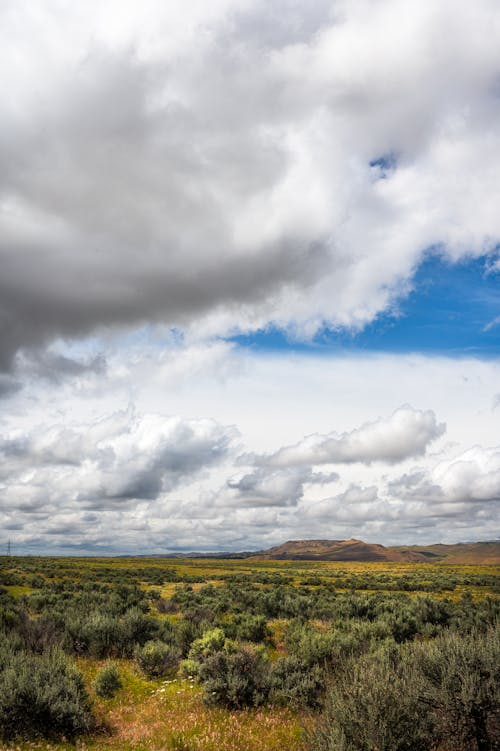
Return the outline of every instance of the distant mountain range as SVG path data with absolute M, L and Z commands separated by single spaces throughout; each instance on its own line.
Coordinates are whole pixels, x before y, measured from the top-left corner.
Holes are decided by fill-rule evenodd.
M 500 541 L 496 541 L 449 545 L 439 544 L 424 546 L 406 546 L 386 547 L 382 545 L 366 543 L 357 539 L 347 540 L 304 540 L 288 541 L 281 545 L 254 554 L 253 558 L 263 560 L 322 560 L 331 561 L 400 562 L 469 563 L 500 564 Z
M 468 564 L 500 564 L 500 541 L 490 541 L 471 543 L 447 544 L 436 544 L 425 546 L 398 546 L 386 547 L 380 544 L 367 543 L 357 539 L 347 540 L 298 540 L 288 541 L 278 546 L 259 551 L 202 553 L 198 552 L 165 554 L 157 557 L 188 558 L 213 558 L 259 560 L 305 560 L 379 562 Z

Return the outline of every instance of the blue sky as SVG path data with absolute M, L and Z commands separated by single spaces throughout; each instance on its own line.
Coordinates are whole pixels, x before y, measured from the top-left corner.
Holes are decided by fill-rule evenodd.
M 500 355 L 500 271 L 492 269 L 491 256 L 462 260 L 455 264 L 441 255 L 431 253 L 420 265 L 412 279 L 412 292 L 397 301 L 397 310 L 380 313 L 374 321 L 358 332 L 341 329 L 336 331 L 326 327 L 310 341 L 294 341 L 283 331 L 272 327 L 247 335 L 233 337 L 232 340 L 242 347 L 248 347 L 257 351 L 278 351 L 321 352 L 325 354 L 354 351 L 400 353 L 416 352 L 457 357 L 476 356 L 486 358 Z

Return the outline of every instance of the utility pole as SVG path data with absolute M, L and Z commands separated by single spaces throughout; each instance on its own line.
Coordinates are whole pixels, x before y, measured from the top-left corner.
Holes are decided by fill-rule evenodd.
M 7 545 L 7 557 L 10 557 L 11 555 L 11 542 L 9 538 Z

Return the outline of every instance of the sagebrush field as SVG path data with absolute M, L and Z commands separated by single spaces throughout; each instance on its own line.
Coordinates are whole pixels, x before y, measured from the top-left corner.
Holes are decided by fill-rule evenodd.
M 128 559 L 38 558 L 2 557 L 0 561 L 0 732 L 3 749 L 100 749 L 136 751 L 280 751 L 408 751 L 429 750 L 492 751 L 499 748 L 500 707 L 499 568 L 491 565 L 454 565 L 142 558 Z

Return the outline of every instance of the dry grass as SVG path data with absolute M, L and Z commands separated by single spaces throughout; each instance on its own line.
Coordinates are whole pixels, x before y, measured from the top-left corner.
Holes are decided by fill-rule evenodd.
M 94 697 L 96 715 L 104 730 L 91 738 L 81 739 L 75 743 L 22 742 L 0 747 L 0 751 L 141 751 L 281 751 L 287 750 L 305 751 L 301 719 L 289 710 L 269 707 L 235 712 L 205 707 L 200 687 L 190 680 L 150 681 L 143 678 L 129 661 L 116 660 L 124 686 L 113 699 L 101 699 Z M 103 662 L 83 660 L 78 663 L 89 686 Z

